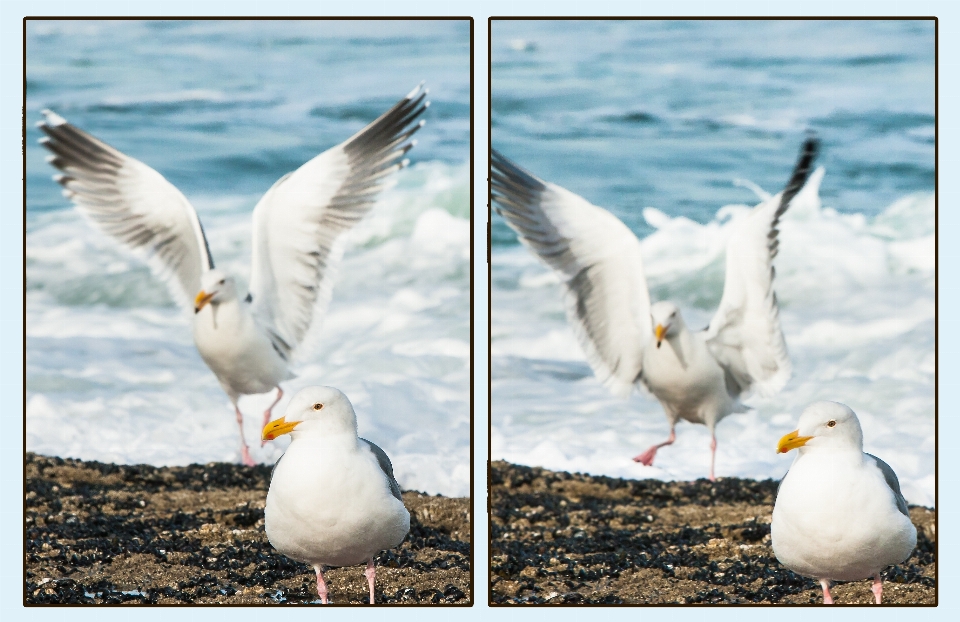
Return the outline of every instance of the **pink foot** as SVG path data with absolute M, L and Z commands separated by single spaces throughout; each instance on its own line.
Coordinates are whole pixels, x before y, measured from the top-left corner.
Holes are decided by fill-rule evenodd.
M 874 581 L 872 587 L 872 591 L 875 597 L 876 604 L 881 604 L 882 598 L 882 581 L 879 573 L 874 575 Z
M 369 600 L 370 604 L 375 604 L 375 590 L 374 586 L 375 580 L 375 569 L 374 560 L 371 558 L 368 562 L 365 572 L 365 575 L 368 581 L 369 589 Z
M 834 604 L 832 597 L 829 590 L 830 585 L 830 581 L 826 579 L 821 579 L 820 581 L 823 592 L 823 604 Z
M 651 447 L 644 452 L 634 457 L 632 460 L 639 463 L 643 464 L 647 466 L 652 466 L 653 464 L 656 453 L 659 447 L 660 446 L 656 445 Z
M 317 578 L 317 592 L 322 604 L 328 604 L 328 596 L 327 587 L 323 576 L 322 565 L 314 566 Z
M 645 465 L 646 466 L 652 466 L 658 449 L 671 444 L 675 441 L 675 431 L 672 427 L 669 438 L 663 442 L 652 446 L 644 452 L 634 457 L 632 460 Z

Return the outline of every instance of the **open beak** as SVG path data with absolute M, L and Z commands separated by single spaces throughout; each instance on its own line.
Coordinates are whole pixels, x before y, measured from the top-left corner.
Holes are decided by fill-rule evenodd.
M 301 421 L 286 422 L 284 416 L 270 422 L 262 429 L 262 441 L 274 440 L 280 436 L 291 432 Z
M 209 294 L 202 290 L 196 295 L 195 301 L 195 313 L 199 313 L 199 312 L 212 298 L 214 294 Z
M 659 348 L 667 330 L 663 325 L 657 324 L 655 331 L 656 342 L 656 347 Z
M 781 438 L 778 443 L 777 449 L 777 453 L 785 453 L 793 449 L 804 446 L 813 436 L 799 436 L 799 430 L 794 430 Z

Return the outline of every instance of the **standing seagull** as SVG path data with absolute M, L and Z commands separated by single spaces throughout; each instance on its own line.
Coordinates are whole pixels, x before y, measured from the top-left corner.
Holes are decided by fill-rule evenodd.
M 779 440 L 778 454 L 798 448 L 798 454 L 779 487 L 771 522 L 772 545 L 777 559 L 795 573 L 820 580 L 825 604 L 833 604 L 829 588 L 831 580 L 853 581 L 873 577 L 872 590 L 877 604 L 881 604 L 882 586 L 880 571 L 888 566 L 901 563 L 909 557 L 916 544 L 916 529 L 912 522 L 895 473 L 884 461 L 863 451 L 863 435 L 857 416 L 844 404 L 823 401 L 812 404 L 801 415 L 797 429 Z
M 417 142 L 409 139 L 425 122 L 416 120 L 429 105 L 422 83 L 397 104 L 348 140 L 318 155 L 296 170 L 280 178 L 259 201 L 253 211 L 252 270 L 248 294 L 239 293 L 234 278 L 215 267 L 199 216 L 183 194 L 155 170 L 77 128 L 47 109 L 38 127 L 47 135 L 39 142 L 53 154 L 46 161 L 64 173 L 53 178 L 64 187 L 64 195 L 105 232 L 146 258 L 154 272 L 165 281 L 178 304 L 194 312 L 193 336 L 200 355 L 217 378 L 233 404 L 240 433 L 242 462 L 254 465 L 244 435 L 238 397 L 277 390 L 276 398 L 263 415 L 264 426 L 284 393 L 278 384 L 295 376 L 289 371 L 289 361 L 303 340 L 313 320 L 329 303 L 347 232 L 369 212 L 387 176 L 409 164 L 403 157 Z
M 287 407 L 285 415 L 263 427 L 262 438 L 268 441 L 289 433 L 293 439 L 273 471 L 265 506 L 265 530 L 272 545 L 286 556 L 315 567 L 318 595 L 325 605 L 328 601 L 323 571 L 326 566 L 347 566 L 367 562 L 365 573 L 368 583 L 370 604 L 375 602 L 375 573 L 374 556 L 383 550 L 399 546 L 409 531 L 410 517 L 403 503 L 399 486 L 394 477 L 391 462 L 382 449 L 357 435 L 356 414 L 348 398 L 333 387 L 309 387 L 298 392 Z
M 780 390 L 790 377 L 791 367 L 779 322 L 779 312 L 773 282 L 779 220 L 810 175 L 820 142 L 811 135 L 803 144 L 794 171 L 783 192 L 757 205 L 747 216 L 735 222 L 727 246 L 725 287 L 719 308 L 707 329 L 697 332 L 688 331 L 675 304 L 664 301 L 651 304 L 642 264 L 640 243 L 636 236 L 610 212 L 555 184 L 538 179 L 497 152 L 492 153 L 491 195 L 498 211 L 527 247 L 558 274 L 564 284 L 567 317 L 598 379 L 615 394 L 626 397 L 637 382 L 642 383 L 661 402 L 670 425 L 670 437 L 632 459 L 645 465 L 652 466 L 657 449 L 673 443 L 678 419 L 706 425 L 711 433 L 711 477 L 713 481 L 716 447 L 715 426 L 724 416 L 745 410 L 739 398 L 753 388 L 767 396 Z

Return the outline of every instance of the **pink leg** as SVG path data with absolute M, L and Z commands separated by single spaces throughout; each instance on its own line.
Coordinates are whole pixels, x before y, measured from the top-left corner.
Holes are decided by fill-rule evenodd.
M 824 604 L 834 604 L 834 603 L 829 590 L 830 585 L 830 581 L 826 579 L 821 579 L 820 581 L 823 592 L 823 600 Z
M 368 562 L 365 572 L 369 587 L 369 600 L 370 604 L 375 604 L 375 590 L 374 586 L 375 582 L 375 567 L 373 557 Z
M 323 575 L 323 570 L 321 565 L 314 566 L 317 578 L 317 592 L 322 604 L 328 604 L 328 593 L 326 584 Z
M 279 402 L 283 396 L 283 392 L 281 388 L 277 385 L 277 395 L 275 401 L 268 408 L 264 413 L 264 417 L 263 421 L 262 430 L 269 423 L 272 414 L 272 410 Z M 263 447 L 267 441 L 262 439 L 261 442 L 261 447 Z
M 234 404 L 236 416 L 240 434 L 241 442 L 241 456 L 243 464 L 247 466 L 255 466 L 255 462 L 250 455 L 247 443 L 246 444 L 243 428 L 243 419 L 242 414 L 236 404 Z
M 715 457 L 717 444 L 715 436 L 712 433 L 711 440 L 711 464 L 710 469 L 709 480 L 712 482 L 717 481 L 714 474 L 715 462 Z
M 882 581 L 879 573 L 874 575 L 874 581 L 872 586 L 872 590 L 874 594 L 876 604 L 881 604 L 882 596 Z
M 633 461 L 643 464 L 647 466 L 652 466 L 657 450 L 660 448 L 674 443 L 675 439 L 675 429 L 671 426 L 670 436 L 666 441 L 652 446 L 644 452 L 634 457 Z

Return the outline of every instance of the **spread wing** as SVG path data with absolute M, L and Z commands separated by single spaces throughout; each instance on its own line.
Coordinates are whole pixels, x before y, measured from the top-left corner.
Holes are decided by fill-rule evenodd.
M 519 236 L 521 241 L 560 276 L 566 288 L 565 300 L 567 316 L 593 370 L 602 383 L 618 395 L 627 396 L 641 371 L 641 351 L 651 333 L 649 294 L 643 270 L 639 240 L 622 222 L 606 210 L 559 186 L 539 179 L 493 150 L 491 180 L 492 199 L 498 211 Z
M 322 153 L 276 182 L 255 207 L 253 218 L 253 262 L 250 286 L 253 314 L 270 333 L 276 347 L 287 356 L 301 343 L 316 313 L 322 312 L 330 300 L 337 266 L 342 256 L 346 233 L 371 209 L 388 176 L 409 163 L 401 157 L 416 144 L 410 138 L 425 122 L 416 120 L 429 104 L 421 85 L 381 116 L 345 142 Z
M 877 466 L 881 471 L 888 486 L 892 492 L 899 511 L 909 518 L 909 511 L 907 503 L 902 494 L 897 476 L 891 467 L 879 458 L 871 454 L 867 453 L 865 455 L 874 460 Z
M 182 306 L 192 311 L 193 298 L 200 289 L 201 272 L 214 266 L 201 224 L 194 209 L 181 192 L 156 171 L 70 124 L 52 111 L 44 110 L 45 120 L 37 125 L 47 135 L 39 142 L 53 154 L 47 158 L 48 163 L 61 171 L 54 179 L 64 187 L 63 194 L 68 198 L 103 231 L 146 258 L 154 272 L 166 281 L 175 300 Z
M 388 456 L 380 447 L 368 440 L 361 438 L 359 440 L 367 444 L 376 458 L 381 469 L 386 477 L 393 496 L 402 502 L 402 497 L 399 485 L 394 476 L 393 471 L 392 464 Z
M 707 330 L 707 344 L 712 354 L 725 370 L 731 392 L 736 395 L 756 388 L 762 395 L 770 395 L 780 390 L 790 377 L 792 369 L 779 321 L 779 310 L 773 284 L 775 273 L 772 262 L 777 253 L 779 220 L 810 175 L 819 149 L 819 141 L 811 135 L 804 143 L 792 175 L 783 192 L 764 201 L 736 223 L 727 244 L 725 284 L 720 305 Z

